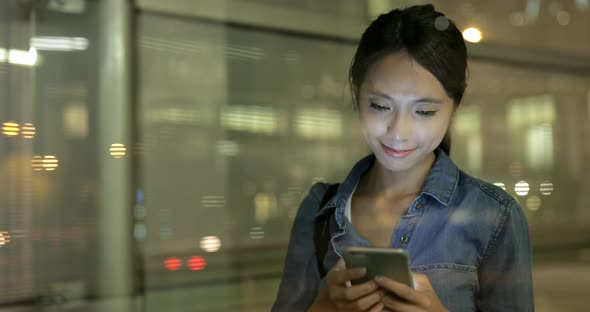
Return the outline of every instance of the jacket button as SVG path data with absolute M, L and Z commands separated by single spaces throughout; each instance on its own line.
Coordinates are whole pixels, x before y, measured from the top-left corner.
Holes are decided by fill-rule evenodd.
M 405 235 L 403 235 L 400 239 L 401 242 L 403 243 L 407 243 L 409 240 L 409 236 Z

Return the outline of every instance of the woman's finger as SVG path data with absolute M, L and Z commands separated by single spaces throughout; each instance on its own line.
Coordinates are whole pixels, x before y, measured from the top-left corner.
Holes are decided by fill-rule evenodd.
M 412 304 L 416 304 L 424 306 L 429 304 L 429 298 L 425 295 L 418 291 L 404 284 L 382 276 L 377 276 L 375 279 L 378 285 L 395 294 L 396 295 Z
M 343 269 L 339 267 L 335 267 L 335 268 L 328 272 L 326 279 L 327 285 L 342 285 L 349 281 L 359 279 L 365 276 L 367 269 L 363 268 Z
M 330 291 L 330 298 L 334 300 L 349 301 L 353 301 L 365 296 L 371 293 L 376 291 L 379 287 L 375 281 L 369 281 L 362 284 L 356 285 L 349 287 L 345 287 L 341 285 L 333 285 Z M 380 300 L 376 300 L 376 302 Z

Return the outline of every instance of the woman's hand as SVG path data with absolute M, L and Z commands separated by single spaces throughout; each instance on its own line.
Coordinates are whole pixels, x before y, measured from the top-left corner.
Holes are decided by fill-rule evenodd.
M 380 302 L 385 294 L 384 290 L 380 290 L 376 282 L 372 280 L 366 282 L 362 284 L 350 286 L 350 281 L 356 280 L 365 276 L 367 270 L 363 268 L 346 269 L 344 262 L 341 258 L 332 269 L 328 273 L 326 277 L 326 286 L 317 297 L 309 311 L 363 311 L 378 312 L 383 311 L 384 304 Z
M 404 284 L 385 277 L 380 276 L 375 278 L 376 283 L 383 289 L 391 293 L 383 297 L 381 301 L 385 306 L 385 311 L 390 311 L 427 312 L 448 312 L 448 310 L 442 305 L 427 276 L 423 274 L 413 273 L 415 289 Z

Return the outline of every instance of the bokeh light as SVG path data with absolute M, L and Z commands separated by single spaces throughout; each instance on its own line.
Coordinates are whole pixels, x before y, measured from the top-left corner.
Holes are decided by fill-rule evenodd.
M 540 184 L 540 191 L 542 195 L 547 195 L 545 196 L 551 195 L 554 189 L 553 183 L 552 183 L 549 181 L 545 181 Z
M 540 209 L 541 205 L 541 200 L 538 196 L 534 195 L 532 195 L 528 197 L 526 201 L 526 206 L 528 210 L 533 211 L 537 211 Z
M 501 182 L 496 182 L 492 184 L 494 184 L 494 185 L 499 187 L 503 189 L 504 190 L 506 190 L 505 184 Z
M 204 258 L 200 256 L 193 256 L 188 260 L 187 264 L 188 268 L 193 271 L 200 271 L 206 268 L 206 262 Z
M 110 155 L 114 157 L 115 158 L 121 158 L 126 155 L 126 148 L 124 144 L 120 143 L 113 143 L 110 148 Z
M 20 131 L 20 126 L 18 123 L 11 121 L 7 122 L 5 122 L 2 127 L 2 133 L 7 136 L 9 137 L 13 137 L 19 135 Z
M 221 240 L 216 236 L 204 236 L 200 241 L 200 248 L 207 252 L 216 252 L 220 249 L 221 245 Z
M 516 183 L 514 189 L 517 195 L 524 196 L 526 196 L 530 190 L 529 185 L 526 181 L 518 181 L 520 182 Z
M 468 28 L 463 31 L 463 36 L 465 40 L 469 42 L 476 43 L 480 42 L 482 39 L 482 35 L 481 31 L 476 28 Z
M 22 134 L 24 138 L 29 139 L 33 139 L 36 134 L 36 130 L 35 126 L 31 123 L 25 123 L 22 128 Z
M 43 167 L 46 171 L 52 171 L 56 169 L 59 165 L 59 161 L 58 160 L 55 156 L 51 155 L 45 155 L 42 161 Z
M 181 259 L 177 257 L 170 257 L 165 260 L 164 263 L 165 268 L 170 271 L 176 271 L 181 269 L 183 263 Z

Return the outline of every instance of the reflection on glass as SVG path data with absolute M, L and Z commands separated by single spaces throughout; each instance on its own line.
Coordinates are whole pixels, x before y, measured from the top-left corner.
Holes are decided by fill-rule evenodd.
M 525 196 L 528 194 L 529 190 L 529 184 L 525 181 L 521 181 L 517 183 L 516 182 L 514 189 L 517 195 L 524 196 Z
M 204 236 L 200 241 L 200 248 L 207 252 L 216 252 L 220 249 L 221 245 L 221 240 L 216 236 Z

